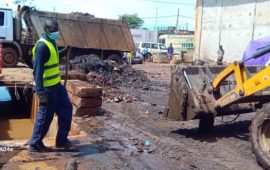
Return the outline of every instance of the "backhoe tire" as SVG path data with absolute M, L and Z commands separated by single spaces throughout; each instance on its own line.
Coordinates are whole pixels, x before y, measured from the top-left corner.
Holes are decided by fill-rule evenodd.
M 15 49 L 8 47 L 6 48 L 4 48 L 3 51 L 3 61 L 4 67 L 12 67 L 16 66 L 19 60 L 19 56 L 17 51 Z
M 210 133 L 212 131 L 214 124 L 214 116 L 212 115 L 206 115 L 202 117 L 201 118 L 199 121 L 199 129 L 198 129 L 200 133 Z
M 124 62 L 121 56 L 117 54 L 113 54 L 109 56 L 108 56 L 107 60 L 110 60 L 114 61 L 119 65 L 125 64 L 124 63 Z
M 268 107 L 262 109 L 258 111 L 256 115 L 253 119 L 250 128 L 250 141 L 252 146 L 252 150 L 255 155 L 257 160 L 261 166 L 262 166 L 266 169 L 270 169 L 270 109 L 269 105 Z

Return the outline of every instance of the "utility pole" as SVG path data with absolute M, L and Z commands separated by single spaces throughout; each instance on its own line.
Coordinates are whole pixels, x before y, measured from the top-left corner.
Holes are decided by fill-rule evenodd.
M 157 30 L 157 17 L 158 7 L 156 7 L 156 17 L 155 30 Z
M 179 7 L 178 10 L 176 23 L 176 31 L 178 29 L 179 17 Z

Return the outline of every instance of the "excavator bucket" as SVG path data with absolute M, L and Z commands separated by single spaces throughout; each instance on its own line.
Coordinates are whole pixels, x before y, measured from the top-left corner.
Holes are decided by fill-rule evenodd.
M 248 106 L 248 101 L 244 102 L 240 104 L 230 105 L 216 110 L 215 106 L 216 98 L 205 99 L 205 94 L 208 90 L 207 87 L 211 86 L 211 84 L 214 79 L 220 72 L 226 68 L 225 66 L 191 66 L 177 65 L 172 67 L 171 82 L 171 89 L 169 97 L 168 106 L 164 112 L 164 118 L 174 120 L 185 121 L 193 119 L 200 119 L 204 116 L 208 114 L 215 116 L 219 116 L 251 112 L 255 109 Z M 234 75 L 230 75 L 221 85 L 220 90 L 221 96 L 227 93 L 236 87 L 236 83 Z M 256 73 L 262 68 L 260 67 L 248 67 L 247 70 L 248 76 L 251 76 Z

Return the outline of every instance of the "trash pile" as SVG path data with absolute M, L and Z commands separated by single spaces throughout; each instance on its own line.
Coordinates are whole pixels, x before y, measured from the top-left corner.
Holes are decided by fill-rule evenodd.
M 87 13 L 77 12 L 71 12 L 70 14 L 77 17 L 80 16 L 84 16 L 93 17 L 94 19 L 95 16 L 91 14 Z
M 92 71 L 97 72 L 103 74 L 105 74 L 112 73 L 114 68 L 108 61 L 103 61 L 97 57 L 93 55 L 85 55 L 81 56 L 78 56 L 74 57 L 74 59 L 70 61 L 70 70 L 79 70 L 79 71 L 84 73 L 88 73 Z
M 148 79 L 145 72 L 143 71 L 134 70 L 131 66 L 125 64 L 121 65 L 116 64 L 114 61 L 108 60 L 102 60 L 94 55 L 84 55 L 80 56 L 77 56 L 72 60 L 70 62 L 69 70 L 75 70 L 87 74 L 87 81 L 92 84 L 101 86 L 103 89 L 103 96 L 106 101 L 113 102 L 122 102 L 120 101 L 131 102 L 138 99 L 136 97 L 120 92 L 120 87 L 131 87 L 135 89 L 140 88 L 144 90 L 149 90 L 151 86 L 152 82 Z

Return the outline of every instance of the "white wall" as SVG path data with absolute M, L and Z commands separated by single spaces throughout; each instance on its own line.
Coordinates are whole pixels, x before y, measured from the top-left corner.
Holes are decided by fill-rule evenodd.
M 196 47 L 194 57 L 199 57 L 203 59 L 209 59 L 216 60 L 218 47 L 220 43 L 225 51 L 224 60 L 230 62 L 237 60 L 241 60 L 244 52 L 248 44 L 251 40 L 260 38 L 265 37 L 270 35 L 270 0 L 203 0 L 197 0 L 196 35 L 196 42 L 195 40 Z
M 158 38 L 158 34 L 157 31 L 146 30 L 136 29 L 130 29 L 133 39 L 135 43 L 138 42 L 157 42 Z

